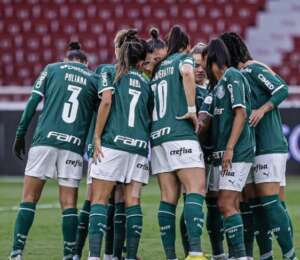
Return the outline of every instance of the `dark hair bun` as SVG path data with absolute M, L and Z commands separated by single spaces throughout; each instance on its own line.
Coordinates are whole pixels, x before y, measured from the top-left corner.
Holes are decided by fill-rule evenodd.
M 137 29 L 129 29 L 126 33 L 125 37 L 125 41 L 128 41 L 133 40 L 137 38 L 137 36 L 136 36 L 138 32 Z
M 68 46 L 69 48 L 69 50 L 80 50 L 81 48 L 81 46 L 79 42 L 77 41 L 73 41 L 75 42 L 70 42 Z
M 159 38 L 159 31 L 156 27 L 152 27 L 149 31 L 150 34 L 152 38 L 156 40 L 157 39 Z

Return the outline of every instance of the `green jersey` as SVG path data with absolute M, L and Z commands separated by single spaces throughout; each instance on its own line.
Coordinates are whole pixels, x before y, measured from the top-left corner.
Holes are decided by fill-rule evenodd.
M 91 71 L 83 64 L 75 62 L 61 62 L 59 63 L 49 64 L 40 75 L 34 85 L 32 92 L 44 97 L 44 107 L 39 117 L 38 122 L 33 139 L 32 146 L 46 145 L 56 147 L 62 149 L 69 150 L 76 153 L 83 154 L 84 150 L 85 142 L 93 112 L 96 108 L 98 98 L 97 94 L 99 82 L 99 77 Z
M 205 98 L 208 94 L 209 93 L 208 88 L 206 84 L 202 85 L 198 85 L 197 83 L 196 88 L 196 103 L 197 111 L 198 113 L 201 109 L 203 102 Z
M 250 89 L 249 83 L 242 74 L 236 69 L 231 67 L 226 70 L 224 74 L 212 91 L 212 103 L 210 109 L 210 114 L 212 114 L 212 136 L 214 147 L 213 158 L 214 156 L 214 163 L 217 165 L 221 164 L 221 160 L 226 149 L 227 143 L 230 136 L 234 119 L 234 109 L 238 107 L 244 107 L 247 113 L 247 118 L 239 139 L 234 148 L 233 155 L 233 162 L 253 162 L 255 145 L 254 146 L 253 137 L 248 121 L 251 112 Z
M 154 106 L 152 118 L 151 141 L 153 146 L 155 146 L 168 141 L 189 140 L 198 140 L 197 136 L 195 133 L 192 122 L 188 120 L 177 120 L 176 117 L 181 116 L 187 113 L 187 109 L 188 107 L 184 90 L 181 73 L 181 66 L 184 64 L 188 64 L 193 65 L 193 59 L 186 54 L 180 53 L 175 53 L 164 60 L 160 65 L 151 82 L 151 88 L 153 92 L 154 102 Z
M 267 102 L 272 100 L 275 95 L 279 95 L 282 91 L 287 93 L 287 85 L 278 75 L 274 75 L 270 70 L 261 64 L 253 63 L 243 69 L 242 72 L 249 82 L 251 87 L 251 100 L 253 109 L 258 109 Z M 275 153 L 288 153 L 288 146 L 287 141 L 283 133 L 281 118 L 278 107 L 275 105 L 271 111 L 267 112 L 255 128 L 256 150 L 256 155 Z
M 150 124 L 151 122 L 150 111 L 152 111 L 151 100 L 151 91 L 149 86 L 149 82 L 142 74 L 132 68 L 127 75 L 123 75 L 117 83 L 113 84 L 114 78 L 110 78 L 108 74 L 102 76 L 103 80 L 105 76 L 109 86 L 113 86 L 113 92 L 114 92 L 111 110 L 102 135 L 102 145 L 109 148 L 126 151 L 131 153 L 138 154 L 147 157 L 148 155 L 148 144 L 150 133 Z M 107 89 L 106 85 L 102 85 L 101 93 Z

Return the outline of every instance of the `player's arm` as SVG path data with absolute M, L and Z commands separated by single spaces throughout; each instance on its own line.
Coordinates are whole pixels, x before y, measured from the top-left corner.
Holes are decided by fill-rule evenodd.
M 279 106 L 281 102 L 282 102 L 287 98 L 288 94 L 288 87 L 286 83 L 280 78 L 270 69 L 266 66 L 261 65 L 260 70 L 253 71 L 253 75 L 255 79 L 255 81 L 267 91 L 271 94 L 270 99 L 263 105 L 252 113 L 250 117 L 250 125 L 255 127 L 260 121 L 266 113 L 270 111 Z
M 228 140 L 222 162 L 222 171 L 224 172 L 230 169 L 232 164 L 233 154 L 235 146 L 239 139 L 242 132 L 247 119 L 246 105 L 245 100 L 245 87 L 240 75 L 236 75 L 232 80 L 232 84 L 228 84 L 227 87 L 229 91 L 231 96 L 230 101 L 231 99 L 231 105 L 234 112 L 234 117 L 230 135 Z
M 196 130 L 197 132 L 198 128 L 198 124 L 196 112 L 195 97 L 196 96 L 195 91 L 196 93 L 195 86 L 195 80 L 194 73 L 193 60 L 190 58 L 186 58 L 182 63 L 180 66 L 180 72 L 182 76 L 183 81 L 183 85 L 187 103 L 188 105 L 188 110 L 186 114 L 182 116 L 177 117 L 177 119 L 190 119 L 193 123 Z
M 17 157 L 21 160 L 23 160 L 22 155 L 24 156 L 25 154 L 25 137 L 27 130 L 34 115 L 35 115 L 36 109 L 38 105 L 44 96 L 47 79 L 48 72 L 47 71 L 47 66 L 40 75 L 36 81 L 33 87 L 31 95 L 22 114 L 21 119 L 17 128 L 16 135 L 13 147 L 14 152 Z

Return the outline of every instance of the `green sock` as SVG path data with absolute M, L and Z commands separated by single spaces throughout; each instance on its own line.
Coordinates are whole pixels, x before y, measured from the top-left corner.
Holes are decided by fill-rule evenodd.
M 158 214 L 158 220 L 160 228 L 160 233 L 165 253 L 167 259 L 177 259 L 175 247 L 176 229 L 176 205 L 161 201 L 160 204 Z
M 76 235 L 77 231 L 78 221 L 77 209 L 75 208 L 68 208 L 63 211 L 62 216 L 62 229 L 64 244 L 64 260 L 72 260 L 73 256 L 76 252 Z
M 117 203 L 115 204 L 114 221 L 114 231 L 113 256 L 118 258 L 119 259 L 123 258 L 122 257 L 122 253 L 124 245 L 125 239 L 125 232 L 126 234 L 125 227 L 126 223 L 125 204 L 123 203 Z
M 246 255 L 245 247 L 244 242 L 244 237 L 243 224 L 241 215 L 238 213 L 223 219 L 225 220 L 224 221 L 224 227 L 228 245 L 230 252 L 232 258 L 238 258 L 245 257 Z
M 196 193 L 190 193 L 186 195 L 186 200 L 184 206 L 184 215 L 187 229 L 190 253 L 190 254 L 194 254 L 197 255 L 198 253 L 202 253 L 201 242 L 201 238 L 204 221 L 204 214 L 202 210 L 204 200 L 204 196 L 201 195 Z
M 108 205 L 107 216 L 107 228 L 105 240 L 105 254 L 109 255 L 113 255 L 113 251 L 114 235 L 114 205 L 111 199 Z
M 137 257 L 138 248 L 142 231 L 142 227 L 143 217 L 140 205 L 135 205 L 130 207 L 126 208 L 126 241 L 127 259 L 136 259 Z
M 102 241 L 106 231 L 107 215 L 107 208 L 105 205 L 101 204 L 92 204 L 91 207 L 90 219 L 89 224 L 89 247 L 90 257 L 100 257 L 100 253 L 101 249 Z
M 213 256 L 223 255 L 224 253 L 223 240 L 224 242 L 224 226 L 222 214 L 220 212 L 217 205 L 217 198 L 208 198 L 210 197 L 206 198 L 207 209 L 207 213 L 206 224 L 208 233 L 210 240 L 212 251 Z
M 249 203 L 245 202 L 241 202 L 240 205 L 240 209 L 244 227 L 244 237 L 246 253 L 247 257 L 253 257 L 254 234 L 253 219 L 253 213 L 251 209 L 250 208 Z
M 79 214 L 78 221 L 78 225 L 76 239 L 76 254 L 80 256 L 82 255 L 82 252 L 85 242 L 88 232 L 89 217 L 90 211 L 90 201 L 86 199 Z
M 189 252 L 189 249 L 188 236 L 185 222 L 184 215 L 184 211 L 182 211 L 182 213 L 180 217 L 180 227 L 181 239 L 184 251 L 185 256 L 187 256 Z M 185 192 L 183 195 L 183 200 L 185 203 L 186 196 Z
M 272 235 L 270 231 L 269 225 L 265 215 L 264 214 L 263 209 L 258 198 L 254 198 L 249 200 L 250 208 L 252 210 L 253 214 L 253 220 L 254 232 L 256 241 L 259 248 L 260 256 L 263 259 L 268 260 L 272 260 L 273 258 L 272 245 Z
M 25 245 L 28 234 L 34 219 L 36 204 L 31 202 L 21 202 L 20 205 L 15 224 L 14 232 L 13 249 L 11 255 L 13 257 L 18 256 L 16 255 L 21 255 Z
M 290 231 L 291 233 L 292 239 L 294 235 L 294 233 L 293 226 L 291 216 L 290 218 L 289 212 L 286 205 L 285 201 L 281 201 L 281 203 L 283 207 L 284 208 L 289 220 Z
M 259 198 L 262 205 L 265 216 L 268 220 L 270 227 L 276 238 L 280 246 L 284 259 L 295 259 L 295 253 L 292 239 L 291 234 L 289 230 L 289 220 L 285 211 L 281 204 L 280 200 L 278 195 L 273 195 L 269 196 L 266 196 Z

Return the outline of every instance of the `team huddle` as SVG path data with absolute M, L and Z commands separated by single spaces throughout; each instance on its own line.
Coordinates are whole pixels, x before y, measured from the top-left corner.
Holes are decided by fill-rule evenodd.
M 89 247 L 89 260 L 99 260 L 102 254 L 104 260 L 139 260 L 138 251 L 143 225 L 141 193 L 150 176 L 156 176 L 162 201 L 158 202 L 158 223 L 166 260 L 176 260 L 176 208 L 180 197 L 183 196 L 184 205 L 180 220 L 180 233 L 186 260 L 219 259 L 233 259 L 248 260 L 253 259 L 253 248 L 255 239 L 259 249 L 260 259 L 267 260 L 273 259 L 272 248 L 273 233 L 282 251 L 282 259 L 297 260 L 294 249 L 292 224 L 284 200 L 285 175 L 288 147 L 283 132 L 278 105 L 288 96 L 288 88 L 285 82 L 266 65 L 253 59 L 241 37 L 237 33 L 227 32 L 212 40 L 208 44 L 200 43 L 191 48 L 188 36 L 180 26 L 174 26 L 163 41 L 156 28 L 151 29 L 149 40 L 142 39 L 134 29 L 124 29 L 117 32 L 114 42 L 116 63 L 100 65 L 95 72 L 89 70 L 87 55 L 81 50 L 78 42 L 71 42 L 64 61 L 47 65 L 34 84 L 32 92 L 18 126 L 14 146 L 15 153 L 21 159 L 25 152 L 25 134 L 39 103 L 43 99 L 44 105 L 38 121 L 29 154 L 25 171 L 23 195 L 16 220 L 11 260 L 21 260 L 26 241 L 45 182 L 50 178 L 57 179 L 59 186 L 59 195 L 62 212 L 63 254 L 65 260 L 80 260 L 86 239 Z M 77 215 L 77 196 L 79 184 L 83 173 L 83 155 L 86 151 L 89 160 L 87 177 L 88 193 L 82 208 Z M 205 224 L 208 231 L 212 251 L 210 257 L 202 251 L 201 238 Z M 207 208 L 206 219 L 203 210 L 205 201 Z M 223 248 L 226 240 L 228 252 Z

